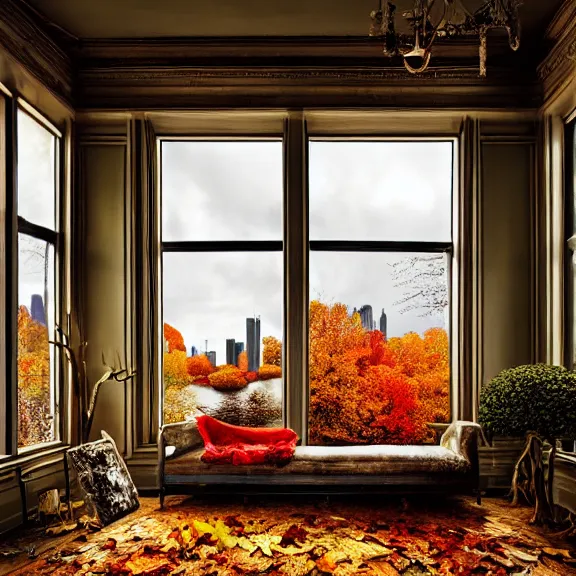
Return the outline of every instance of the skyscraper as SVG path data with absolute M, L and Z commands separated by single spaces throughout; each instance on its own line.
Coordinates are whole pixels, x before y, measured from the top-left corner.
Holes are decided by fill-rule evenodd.
M 46 315 L 42 296 L 38 294 L 33 294 L 31 298 L 31 308 L 30 313 L 33 320 L 42 324 L 42 325 L 46 325 Z
M 380 319 L 380 330 L 384 336 L 385 341 L 387 338 L 387 316 L 384 309 L 382 309 L 382 311 Z
M 211 364 L 215 367 L 216 365 L 216 352 L 214 351 L 207 351 L 206 355 Z
M 197 348 L 193 345 L 191 348 L 191 356 L 195 356 L 199 354 L 199 352 Z
M 373 318 L 373 311 L 371 305 L 365 305 L 360 308 L 359 312 L 361 320 L 362 325 L 365 330 L 372 330 L 374 325 Z
M 238 363 L 238 360 L 239 356 L 244 350 L 244 342 L 236 342 L 235 345 L 235 364 L 237 367 Z
M 235 339 L 226 339 L 226 364 L 232 365 L 236 365 L 235 343 Z
M 260 318 L 246 318 L 246 324 L 247 334 L 246 341 L 246 345 L 248 360 L 248 371 L 258 371 L 260 360 Z

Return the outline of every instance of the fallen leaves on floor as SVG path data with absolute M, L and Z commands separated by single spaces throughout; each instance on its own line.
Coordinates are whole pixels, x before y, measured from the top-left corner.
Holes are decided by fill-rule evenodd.
M 190 575 L 215 576 L 230 576 L 266 574 L 270 576 L 345 576 L 357 574 L 368 576 L 486 575 L 503 576 L 511 574 L 529 576 L 576 575 L 576 552 L 548 539 L 545 534 L 523 525 L 517 510 L 502 504 L 489 504 L 489 509 L 474 507 L 465 502 L 448 503 L 431 511 L 423 505 L 408 507 L 384 501 L 380 506 L 341 503 L 325 506 L 268 501 L 268 505 L 216 504 L 174 499 L 167 509 L 160 511 L 153 499 L 143 499 L 141 510 L 99 531 L 79 528 L 63 542 L 13 573 L 18 574 L 92 575 L 99 574 L 146 576 Z M 8 558 L 15 548 L 7 548 L 0 555 Z

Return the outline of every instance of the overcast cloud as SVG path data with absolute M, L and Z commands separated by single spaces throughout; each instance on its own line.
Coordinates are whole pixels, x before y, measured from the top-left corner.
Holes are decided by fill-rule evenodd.
M 452 147 L 449 143 L 368 142 L 312 142 L 310 148 L 310 239 L 365 240 L 451 240 Z M 282 240 L 282 142 L 164 142 L 162 147 L 163 240 Z M 282 339 L 282 310 L 283 290 L 282 253 L 226 253 L 164 254 L 164 319 L 182 332 L 189 352 L 192 345 L 203 351 L 208 339 L 208 349 L 217 351 L 217 363 L 225 363 L 225 339 L 230 338 L 245 342 L 246 317 L 254 315 L 261 317 L 261 336 L 271 335 Z M 338 253 L 312 252 L 310 258 L 310 296 L 329 303 L 342 302 L 352 309 L 370 303 L 377 323 L 383 307 L 387 311 L 389 336 L 399 336 L 409 331 L 422 332 L 431 326 L 444 326 L 444 318 L 439 316 L 420 317 L 418 310 L 402 314 L 396 303 L 406 291 L 393 285 L 390 264 L 405 256 L 373 253 Z
M 55 137 L 46 129 L 24 112 L 18 111 L 18 214 L 30 222 L 55 230 Z M 19 234 L 19 272 L 18 303 L 30 309 L 32 294 L 44 295 L 44 283 L 46 242 Z M 47 306 L 49 315 L 54 313 L 54 271 L 53 250 L 49 249 L 48 279 L 49 301 Z M 48 319 L 49 330 L 53 327 L 53 317 Z

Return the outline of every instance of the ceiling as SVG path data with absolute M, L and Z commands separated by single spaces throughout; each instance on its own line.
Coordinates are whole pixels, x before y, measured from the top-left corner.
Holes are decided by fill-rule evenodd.
M 269 36 L 367 36 L 369 27 L 369 13 L 377 6 L 378 0 L 28 0 L 26 1 L 53 22 L 79 38 L 127 38 Z M 521 10 L 524 33 L 526 37 L 539 37 L 563 0 L 525 0 Z M 411 5 L 411 0 L 396 0 L 399 12 Z M 481 0 L 463 0 L 466 6 L 473 10 Z

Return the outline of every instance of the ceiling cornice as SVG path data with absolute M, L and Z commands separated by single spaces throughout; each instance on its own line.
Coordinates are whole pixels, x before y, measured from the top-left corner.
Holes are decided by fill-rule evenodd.
M 1 0 L 0 5 L 0 44 L 6 51 L 10 57 L 18 62 L 31 74 L 42 83 L 56 96 L 69 106 L 72 100 L 73 78 L 73 69 L 72 60 L 65 46 L 57 42 L 43 21 L 23 3 L 18 0 Z
M 401 58 L 391 59 L 383 56 L 381 42 L 369 37 L 325 37 L 243 38 L 107 40 L 81 41 L 78 56 L 79 69 L 77 88 L 78 105 L 82 109 L 103 107 L 109 109 L 130 107 L 144 109 L 252 106 L 338 107 L 347 106 L 375 107 L 436 105 L 442 107 L 506 107 L 530 108 L 540 106 L 541 96 L 533 71 L 523 66 L 522 58 L 510 51 L 507 41 L 495 38 L 490 41 L 489 65 L 498 62 L 498 67 L 489 67 L 488 79 L 479 77 L 479 45 L 473 39 L 454 39 L 435 43 L 431 68 L 426 73 L 414 76 L 405 70 Z
M 538 68 L 538 77 L 542 84 L 545 103 L 556 97 L 565 89 L 576 74 L 576 2 L 572 0 L 565 0 L 546 31 L 545 42 L 550 48 L 545 58 Z
M 480 78 L 476 67 L 431 68 L 427 73 L 415 77 L 398 67 L 392 68 L 299 66 L 269 67 L 148 67 L 81 68 L 78 86 L 79 109 L 134 109 L 149 110 L 187 108 L 282 107 L 354 107 L 373 108 L 390 107 L 469 108 L 474 109 L 497 108 L 538 108 L 541 102 L 540 88 L 536 83 L 510 81 L 509 69 L 493 74 L 490 81 Z

